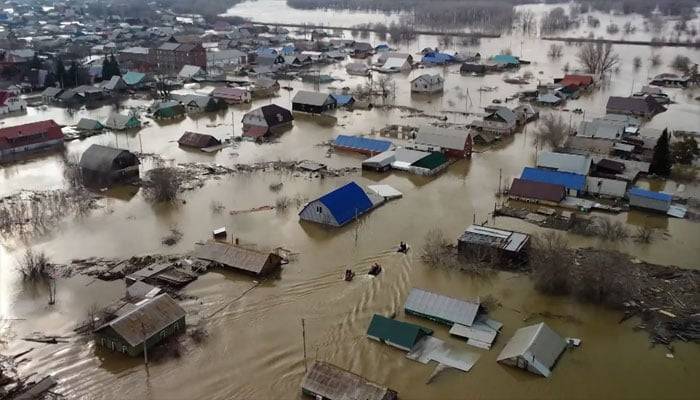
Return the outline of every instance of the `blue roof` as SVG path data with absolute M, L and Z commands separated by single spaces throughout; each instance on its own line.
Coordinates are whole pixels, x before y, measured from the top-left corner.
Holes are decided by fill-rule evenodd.
M 259 56 L 273 56 L 277 54 L 277 52 L 275 49 L 271 48 L 266 48 L 263 47 L 256 49 L 256 54 Z
M 502 55 L 497 55 L 492 58 L 493 61 L 497 63 L 512 64 L 519 64 L 519 60 L 515 57 L 511 55 L 507 55 L 501 54 Z
M 633 187 L 628 191 L 628 195 L 632 195 L 661 201 L 670 202 L 672 201 L 672 196 L 668 194 L 664 193 L 651 191 L 647 190 L 637 187 Z
M 380 44 L 375 47 L 375 50 L 384 49 L 389 49 L 389 48 L 388 44 Z
M 363 214 L 372 208 L 372 202 L 362 188 L 354 182 L 351 182 L 317 199 L 327 207 L 339 225 L 344 225 L 356 217 Z
M 341 135 L 337 135 L 333 145 L 348 148 L 369 151 L 375 153 L 381 153 L 390 149 L 393 145 L 391 141 L 367 138 L 359 136 Z
M 143 73 L 133 71 L 129 71 L 125 74 L 124 74 L 122 78 L 127 85 L 132 85 L 140 83 L 145 77 L 145 74 Z
M 425 54 L 422 58 L 422 62 L 428 63 L 439 64 L 445 63 L 449 62 L 454 61 L 454 57 L 450 54 L 435 52 Z
M 554 171 L 550 170 L 530 167 L 525 167 L 520 178 L 523 179 L 537 182 L 553 184 L 563 186 L 568 189 L 573 189 L 581 192 L 584 189 L 586 181 L 586 177 L 583 175 L 565 172 Z
M 337 104 L 342 106 L 350 104 L 354 99 L 352 95 L 343 95 L 331 94 L 332 97 L 336 100 Z
M 291 45 L 286 45 L 288 46 L 284 46 L 281 51 L 283 55 L 292 55 L 294 54 L 296 49 L 295 47 Z

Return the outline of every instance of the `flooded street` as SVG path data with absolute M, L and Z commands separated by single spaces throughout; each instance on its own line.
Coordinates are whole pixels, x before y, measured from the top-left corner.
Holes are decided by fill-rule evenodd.
M 536 291 L 527 275 L 496 271 L 487 277 L 474 277 L 459 271 L 432 268 L 421 261 L 419 253 L 427 232 L 436 227 L 455 240 L 473 220 L 531 234 L 547 230 L 514 218 L 491 218 L 499 185 L 499 169 L 507 183 L 536 158 L 535 124 L 515 136 L 457 163 L 433 179 L 395 171 L 384 174 L 365 172 L 321 179 L 310 174 L 269 171 L 242 172 L 208 179 L 203 187 L 183 194 L 181 203 L 152 205 L 138 189 L 106 191 L 98 209 L 85 218 L 63 220 L 48 233 L 26 242 L 7 236 L 0 246 L 0 319 L 0 350 L 9 355 L 34 347 L 30 361 L 21 365 L 22 372 L 52 373 L 58 381 L 57 391 L 72 399 L 297 399 L 304 371 L 301 320 L 305 319 L 308 366 L 316 359 L 328 361 L 395 389 L 402 399 L 689 399 L 700 393 L 700 347 L 691 343 L 674 342 L 674 358 L 666 358 L 667 348 L 650 348 L 647 331 L 635 331 L 636 318 L 618 324 L 622 313 L 564 298 L 545 296 Z M 81 275 L 58 279 L 56 305 L 48 306 L 46 288 L 25 285 L 15 266 L 27 246 L 43 251 L 59 264 L 90 256 L 123 258 L 154 253 L 184 254 L 222 225 L 243 243 L 269 249 L 281 246 L 298 254 L 277 278 L 269 278 L 235 301 L 255 284 L 253 278 L 232 272 L 209 272 L 185 288 L 184 294 L 194 297 L 181 303 L 190 320 L 204 321 L 210 335 L 203 344 L 186 349 L 182 357 L 151 363 L 147 371 L 141 358 L 132 359 L 97 348 L 92 341 L 71 332 L 93 304 L 103 306 L 124 295 L 124 281 L 107 282 Z M 296 81 L 279 81 L 295 90 L 215 114 L 163 123 L 154 121 L 136 133 L 107 133 L 67 143 L 65 153 L 46 155 L 0 168 L 0 197 L 21 191 L 65 188 L 63 158 L 79 155 L 94 142 L 161 156 L 167 163 L 202 162 L 229 166 L 267 161 L 314 160 L 332 168 L 359 167 L 363 158 L 349 153 L 333 153 L 329 158 L 324 143 L 339 134 L 367 134 L 391 124 L 422 126 L 436 120 L 393 108 L 335 112 L 336 126 L 326 127 L 309 118 L 295 118 L 294 127 L 272 144 L 244 142 L 211 154 L 179 148 L 176 141 L 186 131 L 209 133 L 221 139 L 241 135 L 241 117 L 249 110 L 272 102 L 291 109 L 291 98 L 298 89 L 314 90 L 313 84 Z M 463 347 L 464 342 L 449 336 L 447 327 L 404 314 L 403 303 L 414 286 L 457 298 L 495 297 L 501 305 L 488 313 L 505 326 L 491 351 L 469 348 L 482 356 L 469 374 L 451 369 L 426 385 L 433 368 L 410 360 L 400 351 L 367 339 L 365 333 L 372 315 L 396 313 L 399 319 L 429 327 L 438 338 Z M 450 49 L 492 55 L 506 48 L 532 62 L 517 73 L 531 72 L 536 78 L 528 85 L 507 85 L 500 73 L 477 77 L 459 75 L 459 65 L 421 69 L 394 75 L 397 93 L 386 104 L 416 108 L 431 116 L 448 112 L 448 123 L 466 123 L 464 112 L 483 113 L 483 106 L 562 75 L 567 61 L 574 70 L 577 46 L 567 45 L 561 58 L 553 62 L 545 56 L 550 43 L 533 37 L 506 36 L 482 40 L 477 47 L 462 46 L 457 37 Z M 700 223 L 634 211 L 613 216 L 633 226 L 650 225 L 664 233 L 650 244 L 566 234 L 571 246 L 616 249 L 646 262 L 700 269 Z M 275 204 L 277 197 L 313 199 L 353 179 L 362 185 L 389 184 L 403 193 L 403 198 L 386 204 L 344 228 L 330 229 L 298 221 L 298 207 L 230 215 L 230 211 Z M 622 64 L 607 85 L 568 103 L 566 108 L 587 110 L 584 115 L 560 112 L 572 124 L 604 114 L 608 96 L 626 96 L 663 71 L 676 53 L 700 61 L 700 49 L 615 45 Z M 564 353 L 549 380 L 496 363 L 497 354 L 529 314 L 574 315 L 576 320 L 534 317 L 529 324 L 543 320 L 563 336 L 582 338 L 582 347 Z M 238 4 L 228 13 L 266 22 L 321 23 L 348 26 L 361 22 L 392 22 L 398 15 L 293 10 L 288 13 L 271 11 L 285 5 L 285 1 L 263 0 Z M 700 89 L 664 89 L 675 103 L 646 126 L 696 131 L 700 125 Z M 61 108 L 30 108 L 26 115 L 2 119 L 3 126 L 45 119 L 72 126 L 84 116 L 104 120 L 113 108 L 106 106 L 71 114 Z M 441 73 L 445 78 L 445 95 L 430 97 L 411 96 L 409 81 L 422 73 Z M 320 72 L 343 80 L 320 86 L 321 91 L 364 84 L 365 78 L 345 75 L 346 61 L 321 68 Z M 409 54 L 439 45 L 437 36 L 424 36 L 395 46 Z M 35 331 L 70 336 L 69 342 L 47 345 L 19 340 Z M 173 247 L 163 246 L 161 239 L 175 226 L 184 237 Z M 363 274 L 377 261 L 384 270 L 377 278 Z M 341 280 L 347 267 L 359 272 L 352 283 Z M 400 240 L 413 247 L 407 255 L 394 252 Z M 659 68 L 647 65 L 655 53 L 665 61 Z M 131 99 L 122 105 L 148 107 L 149 101 Z M 644 67 L 634 70 L 632 58 L 640 56 Z M 214 212 L 211 202 L 221 202 L 226 211 Z M 270 191 L 270 184 L 284 183 L 280 192 Z M 583 30 L 566 32 L 573 37 L 589 34 Z M 367 40 L 374 44 L 385 42 L 374 35 Z M 492 92 L 478 91 L 483 86 L 496 87 Z

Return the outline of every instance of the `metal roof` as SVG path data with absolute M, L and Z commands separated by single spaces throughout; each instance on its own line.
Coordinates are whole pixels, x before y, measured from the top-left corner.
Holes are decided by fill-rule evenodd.
M 129 165 L 136 165 L 139 163 L 137 157 L 132 153 L 125 149 L 109 147 L 96 144 L 92 144 L 89 148 L 85 150 L 81 156 L 79 164 L 80 168 L 92 171 L 107 172 L 111 171 L 113 169 L 115 160 L 122 157 L 126 157 Z
M 122 78 L 127 85 L 134 85 L 139 83 L 143 80 L 145 79 L 146 75 L 143 73 L 138 72 L 134 71 L 128 71 L 127 73 L 122 76 Z
M 221 141 L 220 141 L 211 135 L 198 133 L 189 131 L 186 131 L 180 138 L 178 141 L 178 144 L 197 148 L 201 148 L 213 146 L 221 144 Z
M 382 340 L 406 349 L 411 349 L 418 341 L 422 337 L 428 335 L 432 335 L 433 331 L 431 329 L 405 322 L 387 318 L 378 314 L 374 314 L 367 331 L 367 336 Z
M 430 126 L 423 126 L 418 129 L 415 141 L 418 144 L 438 146 L 444 149 L 457 150 L 464 150 L 469 139 L 469 132 L 466 130 L 462 130 L 445 128 L 441 128 Z
M 665 111 L 667 109 L 660 105 L 652 96 L 640 97 L 625 97 L 611 96 L 608 101 L 606 108 L 607 110 L 628 112 L 638 114 L 653 114 Z
M 385 166 L 390 164 L 395 161 L 395 150 L 390 150 L 382 153 L 378 154 L 363 161 L 362 165 L 372 165 Z
M 613 140 L 621 137 L 625 129 L 625 125 L 615 121 L 601 119 L 597 119 L 592 121 L 582 121 L 576 133 L 576 137 L 582 137 Z
M 490 246 L 511 252 L 518 252 L 526 245 L 529 240 L 529 236 L 523 233 L 499 229 L 477 225 L 470 225 L 460 237 L 459 241 L 473 244 Z
M 355 182 L 351 182 L 336 189 L 321 197 L 317 200 L 326 206 L 339 225 L 343 225 L 358 216 L 363 214 L 372 208 L 372 203 L 369 197 L 359 185 Z
M 336 400 L 392 400 L 396 399 L 396 392 L 368 380 L 363 377 L 338 367 L 332 364 L 316 360 L 304 377 L 301 386 L 303 391 L 322 396 L 323 399 Z
M 589 173 L 591 165 L 591 157 L 566 153 L 548 152 L 540 152 L 537 158 L 537 166 L 564 172 L 568 172 L 582 175 L 586 175 Z
M 404 307 L 406 313 L 417 314 L 430 318 L 435 318 L 444 323 L 457 323 L 467 326 L 472 326 L 480 307 L 478 300 L 474 302 L 462 300 L 434 293 L 418 288 L 412 288 L 406 300 Z
M 320 92 L 302 91 L 297 92 L 292 100 L 292 103 L 297 103 L 310 105 L 317 106 L 322 106 L 328 102 L 332 98 L 329 94 Z
M 515 178 L 512 183 L 509 190 L 509 195 L 517 197 L 541 200 L 555 202 L 559 202 L 566 197 L 566 190 L 562 185 L 558 185 Z
M 200 259 L 216 262 L 225 266 L 257 274 L 261 274 L 265 272 L 265 266 L 279 266 L 281 262 L 281 258 L 275 254 L 257 251 L 226 243 L 210 241 L 194 249 L 193 256 Z
M 499 355 L 497 361 L 502 361 L 522 357 L 527 359 L 528 369 L 533 368 L 538 373 L 546 377 L 549 376 L 551 369 L 558 358 L 566 347 L 566 341 L 544 323 L 519 328 L 514 335 L 509 341 Z
M 395 152 L 394 157 L 396 162 L 403 162 L 409 165 L 414 163 L 419 160 L 431 154 L 428 152 L 414 150 L 403 148 L 398 148 Z
M 628 192 L 629 195 L 667 202 L 672 202 L 672 196 L 669 194 L 658 192 L 651 191 L 647 190 L 637 187 L 632 187 Z
M 132 346 L 140 345 L 144 340 L 157 334 L 165 328 L 185 316 L 185 311 L 171 297 L 166 294 L 162 294 L 154 298 L 145 300 L 136 304 L 134 309 L 99 327 L 95 331 L 96 333 L 109 326 L 118 334 Z
M 363 151 L 367 151 L 373 153 L 381 153 L 390 149 L 394 146 L 391 141 L 368 138 L 360 136 L 338 135 L 334 141 L 333 146 Z
M 583 175 L 565 172 L 553 171 L 538 168 L 526 167 L 523 171 L 520 178 L 522 179 L 564 186 L 568 189 L 583 190 L 585 186 L 585 176 Z

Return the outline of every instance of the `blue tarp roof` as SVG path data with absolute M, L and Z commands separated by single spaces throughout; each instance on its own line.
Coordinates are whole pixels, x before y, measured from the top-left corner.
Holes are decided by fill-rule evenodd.
M 372 208 L 372 202 L 362 188 L 354 182 L 351 182 L 317 199 L 327 207 L 338 223 L 339 225 L 343 225 L 350 221 L 355 217 L 363 214 Z
M 133 71 L 129 71 L 125 74 L 124 74 L 122 78 L 127 85 L 134 85 L 139 83 L 145 78 L 145 74 L 143 73 Z
M 584 189 L 586 181 L 586 177 L 583 175 L 565 172 L 554 171 L 530 167 L 525 167 L 520 178 L 527 180 L 558 185 L 563 186 L 568 189 L 574 189 L 580 191 Z
M 427 63 L 440 64 L 449 62 L 454 61 L 454 57 L 450 54 L 434 52 L 425 54 L 422 58 L 422 62 Z
M 357 136 L 343 135 L 338 135 L 334 141 L 334 145 L 354 149 L 370 151 L 374 153 L 381 153 L 388 150 L 393 146 L 392 142 L 385 140 L 374 139 Z
M 672 201 L 672 196 L 668 194 L 664 193 L 651 191 L 647 190 L 637 187 L 632 187 L 628 192 L 629 195 L 632 195 L 661 201 L 670 202 Z
M 507 55 L 501 54 L 502 55 L 497 55 L 492 58 L 493 61 L 497 63 L 510 64 L 519 64 L 519 60 L 515 57 L 511 55 Z
M 331 94 L 332 97 L 336 100 L 337 104 L 341 106 L 350 104 L 354 99 L 352 95 L 343 95 Z

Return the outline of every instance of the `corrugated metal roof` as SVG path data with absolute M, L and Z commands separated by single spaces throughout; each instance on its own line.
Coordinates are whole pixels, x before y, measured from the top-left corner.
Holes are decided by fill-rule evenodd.
M 157 334 L 165 328 L 185 316 L 185 312 L 171 297 L 166 294 L 162 294 L 152 299 L 148 299 L 142 302 L 138 303 L 134 309 L 103 325 L 95 330 L 97 333 L 101 330 L 109 326 L 132 346 L 140 345 L 145 339 Z
M 326 362 L 319 361 L 315 361 L 306 374 L 302 382 L 301 387 L 303 391 L 308 392 L 314 395 L 321 395 L 324 399 L 335 400 L 393 400 L 397 397 L 395 392 L 387 388 L 368 380 L 363 377 Z
M 412 288 L 405 302 L 404 308 L 407 313 L 419 314 L 434 318 L 451 323 L 457 323 L 467 326 L 472 326 L 480 307 L 479 301 L 473 302 L 458 299 L 438 294 L 417 288 Z
M 538 372 L 544 376 L 549 376 L 550 370 L 560 355 L 566 347 L 565 340 L 545 324 L 541 323 L 539 324 L 520 328 L 509 341 L 499 355 L 496 361 L 501 361 L 521 357 L 525 357 L 528 362 L 528 367 L 534 367 Z
M 419 128 L 416 136 L 415 143 L 430 146 L 438 146 L 444 149 L 457 150 L 464 150 L 469 139 L 469 132 L 466 130 L 461 130 L 445 128 L 441 128 L 430 126 L 424 126 Z
M 447 159 L 443 153 L 437 152 L 433 152 L 428 155 L 410 165 L 411 167 L 422 168 L 427 169 L 432 171 L 448 162 Z
M 547 183 L 564 186 L 568 189 L 583 190 L 585 186 L 585 176 L 577 174 L 564 172 L 552 171 L 538 168 L 526 167 L 523 171 L 520 178 L 527 180 Z
M 339 225 L 343 225 L 358 216 L 363 214 L 372 208 L 372 202 L 362 188 L 356 182 L 351 182 L 317 199 L 326 206 L 336 220 Z
M 138 165 L 138 160 L 136 156 L 127 150 L 93 144 L 86 150 L 82 154 L 79 164 L 80 168 L 91 171 L 108 172 L 116 168 L 114 164 L 115 160 L 126 155 L 131 163 L 130 165 Z
M 325 104 L 331 97 L 328 93 L 305 91 L 302 90 L 297 92 L 292 100 L 292 103 L 296 103 L 317 106 L 321 106 Z
M 222 143 L 217 139 L 211 135 L 198 133 L 194 132 L 186 131 L 180 138 L 178 141 L 178 144 L 197 148 L 201 148 L 214 146 Z
M 518 197 L 555 202 L 559 202 L 566 197 L 566 191 L 564 186 L 515 178 L 513 181 L 509 190 L 509 195 Z
M 637 187 L 632 187 L 628 192 L 629 195 L 641 197 L 656 200 L 668 202 L 672 202 L 672 196 L 669 194 L 658 192 L 651 191 L 647 190 Z
M 368 138 L 360 136 L 338 135 L 334 141 L 333 146 L 363 151 L 367 151 L 373 153 L 380 153 L 387 151 L 393 147 L 393 143 L 391 141 Z
M 548 152 L 541 152 L 537 158 L 537 166 L 564 172 L 568 172 L 583 175 L 587 175 L 589 172 L 591 164 L 591 157 L 566 153 Z
M 371 321 L 367 331 L 367 336 L 369 336 L 383 340 L 407 349 L 411 349 L 418 341 L 423 336 L 433 334 L 432 330 L 421 326 L 405 322 L 387 318 L 381 315 L 375 314 Z
M 458 241 L 473 244 L 493 247 L 512 252 L 519 252 L 529 242 L 529 235 L 518 232 L 510 231 L 477 225 L 470 225 L 460 237 Z
M 430 153 L 422 151 L 413 150 L 404 148 L 398 148 L 395 152 L 394 157 L 396 162 L 400 162 L 407 163 L 408 165 L 412 164 L 421 159 L 430 155 Z
M 268 263 L 268 259 L 275 258 L 269 262 L 279 267 L 281 261 L 280 257 L 274 254 L 261 252 L 226 243 L 216 242 L 210 241 L 203 245 L 196 247 L 193 253 L 194 257 L 209 261 L 213 261 L 225 266 L 257 274 L 263 273 L 265 267 Z

